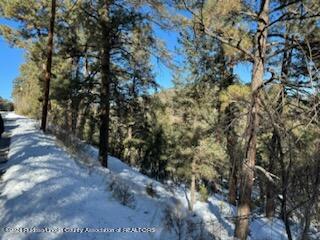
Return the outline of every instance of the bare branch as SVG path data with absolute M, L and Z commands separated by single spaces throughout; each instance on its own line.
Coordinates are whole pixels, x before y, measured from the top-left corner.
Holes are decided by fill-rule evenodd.
M 274 184 L 276 184 L 276 181 L 274 180 L 279 180 L 281 179 L 277 176 L 266 170 L 262 167 L 258 165 L 257 166 L 256 164 L 255 169 L 261 172 L 268 180 L 270 182 Z

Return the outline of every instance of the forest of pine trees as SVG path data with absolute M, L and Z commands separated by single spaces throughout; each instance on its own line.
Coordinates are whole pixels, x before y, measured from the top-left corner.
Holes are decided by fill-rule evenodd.
M 301 240 L 308 240 L 310 224 L 314 221 L 320 221 L 320 127 L 319 123 L 320 97 L 320 0 L 72 0 L 0 0 L 0 16 L 17 23 L 16 28 L 0 24 L 0 34 L 13 46 L 25 49 L 25 62 L 20 69 L 20 75 L 14 82 L 13 99 L 17 113 L 41 120 L 41 130 L 46 131 L 55 126 L 99 148 L 99 159 L 102 165 L 108 168 L 107 155 L 116 156 L 146 175 L 163 182 L 169 180 L 177 184 L 186 184 L 191 191 L 190 212 L 196 200 L 195 192 L 199 192 L 204 199 L 211 193 L 227 189 L 229 202 L 238 207 L 234 236 L 240 239 L 247 239 L 252 209 L 259 208 L 267 218 L 279 217 L 285 223 L 288 240 L 293 238 L 289 225 L 293 217 L 301 222 Z M 160 88 L 154 68 L 155 62 L 160 62 L 173 72 L 174 87 L 167 89 Z M 178 35 L 176 50 L 168 49 L 164 40 L 159 37 L 159 31 Z M 240 65 L 250 66 L 253 75 L 244 81 L 234 70 Z M 253 198 L 254 191 L 260 194 Z

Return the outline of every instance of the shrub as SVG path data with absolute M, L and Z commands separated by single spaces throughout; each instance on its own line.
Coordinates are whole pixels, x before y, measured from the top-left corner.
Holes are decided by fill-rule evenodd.
M 165 229 L 166 229 L 170 232 L 174 232 L 176 235 L 178 240 L 184 239 L 186 234 L 187 226 L 187 214 L 186 209 L 183 209 L 181 204 L 177 204 L 174 206 L 167 206 L 164 210 L 163 222 Z
M 181 240 L 196 240 L 217 239 L 214 235 L 206 229 L 206 225 L 204 221 L 196 215 L 191 213 L 184 208 L 179 202 L 174 205 L 169 205 L 165 208 L 163 218 L 163 222 L 164 226 L 169 232 L 173 232 L 176 236 L 176 239 Z
M 122 205 L 127 206 L 131 208 L 135 208 L 135 199 L 134 195 L 130 190 L 129 186 L 123 182 L 114 180 L 113 179 L 109 185 L 109 188 L 112 193 L 112 196 L 122 204 Z
M 146 185 L 146 193 L 153 198 L 156 197 L 158 197 L 158 195 L 156 191 L 153 186 L 153 183 L 150 183 Z
M 207 188 L 204 184 L 201 184 L 199 190 L 200 196 L 200 200 L 204 202 L 205 202 L 207 201 L 209 196 Z

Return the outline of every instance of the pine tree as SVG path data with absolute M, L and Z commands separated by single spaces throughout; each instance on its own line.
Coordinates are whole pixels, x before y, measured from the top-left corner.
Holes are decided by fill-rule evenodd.
M 47 118 L 48 110 L 49 98 L 50 88 L 51 74 L 52 60 L 53 46 L 54 28 L 55 24 L 56 4 L 56 0 L 51 0 L 51 11 L 50 24 L 48 37 L 47 52 L 47 59 L 45 73 L 45 83 L 44 92 L 43 107 L 42 112 L 41 129 L 45 132 L 46 130 Z

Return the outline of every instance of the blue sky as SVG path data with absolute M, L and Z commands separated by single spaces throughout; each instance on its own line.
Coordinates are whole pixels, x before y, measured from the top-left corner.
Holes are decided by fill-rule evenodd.
M 19 74 L 19 67 L 24 61 L 24 52 L 22 49 L 12 48 L 1 38 L 0 39 L 0 92 L 0 96 L 4 98 L 9 99 L 11 98 L 12 86 L 13 81 Z
M 20 65 L 24 62 L 24 49 L 12 48 L 0 35 L 0 96 L 7 99 L 11 99 L 12 87 L 13 82 L 15 78 L 19 76 L 19 69 Z M 7 20 L 0 18 L 0 24 L 4 24 L 15 27 L 18 25 L 11 21 L 7 21 Z
M 12 48 L 4 39 L 0 37 L 0 96 L 7 99 L 11 99 L 12 87 L 14 79 L 19 76 L 19 69 L 20 65 L 24 62 L 24 50 L 16 48 Z M 166 88 L 172 87 L 172 71 L 162 64 L 154 60 L 153 62 L 154 68 L 154 72 L 156 76 L 157 81 L 161 87 Z M 167 46 L 170 51 L 174 51 L 177 41 L 177 33 L 167 32 L 157 29 L 156 32 L 159 37 L 164 40 Z M 240 78 L 242 82 L 249 82 L 251 75 L 251 68 L 249 64 L 238 64 L 235 68 L 235 72 Z M 0 24 L 17 25 L 7 21 L 0 18 Z

